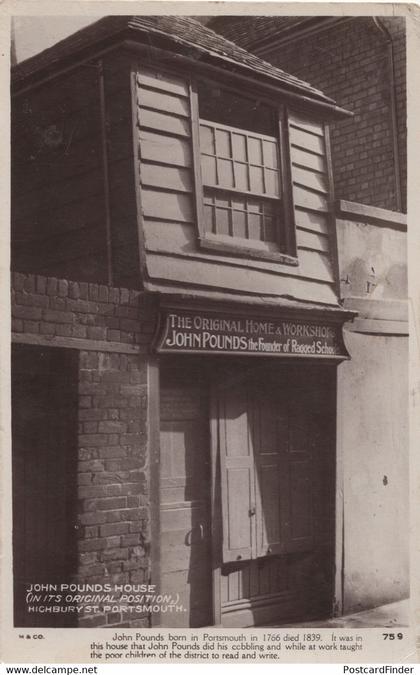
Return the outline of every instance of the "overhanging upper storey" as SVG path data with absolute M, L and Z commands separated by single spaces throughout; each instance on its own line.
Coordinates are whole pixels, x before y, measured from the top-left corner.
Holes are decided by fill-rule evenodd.
M 13 87 L 16 97 L 14 120 L 16 143 L 14 167 L 15 268 L 37 272 L 72 277 L 184 294 L 228 294 L 246 299 L 281 300 L 337 305 L 338 297 L 333 184 L 327 121 L 350 115 L 319 90 L 246 52 L 189 17 L 107 17 L 14 68 Z

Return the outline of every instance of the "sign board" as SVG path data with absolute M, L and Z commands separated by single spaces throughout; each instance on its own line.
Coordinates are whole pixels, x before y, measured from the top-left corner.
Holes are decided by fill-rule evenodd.
M 220 312 L 193 311 L 181 309 L 174 310 L 164 309 L 161 315 L 160 328 L 157 344 L 157 351 L 161 353 L 194 353 L 252 355 L 348 359 L 348 354 L 343 342 L 341 324 L 286 318 L 257 318 L 250 315 L 230 315 Z

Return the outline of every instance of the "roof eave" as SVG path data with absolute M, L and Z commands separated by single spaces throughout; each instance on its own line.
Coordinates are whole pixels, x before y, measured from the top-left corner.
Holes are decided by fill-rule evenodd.
M 28 73 L 21 75 L 20 71 L 31 62 L 35 62 L 40 59 L 40 55 L 45 55 L 57 51 L 57 46 L 61 44 L 65 44 L 68 38 L 56 43 L 39 54 L 35 55 L 13 67 L 11 71 L 11 89 L 13 94 L 18 94 L 22 91 L 37 85 L 44 81 L 60 75 L 64 72 L 77 67 L 81 64 L 99 57 L 103 54 L 118 47 L 129 34 L 129 27 L 127 23 L 120 29 L 99 37 L 84 45 L 79 48 L 67 53 L 62 53 L 58 52 L 56 58 L 44 64 L 40 63 L 39 67 Z M 96 24 L 91 25 L 77 32 L 82 33 Z
M 294 86 L 289 86 L 273 77 L 265 76 L 261 73 L 253 70 L 248 66 L 237 63 L 231 63 L 215 54 L 208 52 L 205 59 L 199 59 L 169 50 L 159 49 L 130 38 L 124 41 L 123 45 L 135 51 L 154 53 L 157 58 L 169 58 L 174 63 L 188 65 L 190 69 L 205 74 L 215 76 L 216 73 L 245 84 L 252 84 L 255 92 L 263 92 L 271 99 L 281 98 L 282 102 L 297 108 L 309 109 L 326 121 L 352 118 L 354 113 L 337 105 L 329 98 L 322 99 L 309 95 L 309 92 L 300 90 Z M 255 75 L 250 77 L 250 70 Z M 230 69 L 233 65 L 235 70 Z
M 19 70 L 23 64 L 16 65 L 12 72 L 12 93 L 18 94 L 75 67 L 93 59 L 98 58 L 111 50 L 121 47 L 158 53 L 161 57 L 166 57 L 195 69 L 204 71 L 211 69 L 238 81 L 246 82 L 267 92 L 270 97 L 283 96 L 290 104 L 310 108 L 326 119 L 341 119 L 354 114 L 340 107 L 330 98 L 313 94 L 308 90 L 292 82 L 288 83 L 260 71 L 247 64 L 243 64 L 213 51 L 197 46 L 195 55 L 190 53 L 193 46 L 171 36 L 154 32 L 154 43 L 164 45 L 159 47 L 146 42 L 144 38 L 148 33 L 147 29 L 143 30 L 131 22 L 131 17 L 126 17 L 125 21 L 114 30 L 99 36 L 96 40 L 92 29 L 92 40 L 78 49 L 65 53 L 58 53 L 52 61 L 40 64 L 39 68 L 19 78 Z M 43 52 L 44 55 L 58 50 L 56 45 Z M 91 26 L 78 32 L 88 31 Z M 37 59 L 39 55 L 27 60 Z M 67 40 L 63 40 L 63 47 Z

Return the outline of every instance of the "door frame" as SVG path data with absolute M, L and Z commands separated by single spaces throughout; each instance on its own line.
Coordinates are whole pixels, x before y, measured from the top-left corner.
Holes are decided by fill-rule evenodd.
M 162 539 L 161 518 L 161 441 L 160 437 L 161 425 L 161 393 L 162 375 L 165 370 L 182 370 L 184 364 L 172 356 L 150 359 L 148 363 L 148 427 L 150 447 L 150 477 L 151 535 L 152 539 L 150 561 L 151 559 L 152 582 L 156 583 L 160 593 L 162 585 L 161 543 Z M 206 434 L 211 483 L 209 487 L 208 513 L 209 531 L 211 535 L 209 543 L 211 558 L 211 571 L 209 580 L 212 594 L 214 587 L 212 558 L 213 554 L 213 526 L 212 509 L 213 497 L 212 492 L 214 485 L 211 469 L 212 455 L 211 446 L 212 438 L 210 424 L 212 398 L 211 393 L 208 356 L 197 356 L 185 355 L 186 365 L 202 371 L 208 401 Z M 151 625 L 156 628 L 162 626 L 161 613 L 151 613 Z M 209 613 L 212 622 L 209 626 L 215 625 L 214 612 L 214 604 L 209 602 Z
M 209 394 L 210 398 L 209 412 L 210 440 L 211 495 L 210 506 L 211 529 L 212 537 L 211 545 L 212 555 L 212 603 L 213 625 L 216 627 L 222 627 L 221 598 L 221 581 L 220 583 L 221 569 L 220 562 L 216 558 L 216 553 L 214 542 L 220 538 L 221 534 L 220 528 L 221 524 L 216 517 L 216 511 L 218 504 L 217 485 L 221 490 L 220 475 L 220 463 L 218 464 L 219 433 L 218 412 L 218 401 L 216 393 L 216 383 L 211 381 Z
M 176 363 L 174 358 L 165 359 L 151 358 L 148 362 L 148 425 L 150 449 L 151 529 L 151 564 L 153 576 L 159 586 L 161 581 L 160 568 L 160 542 L 161 538 L 160 513 L 160 375 L 163 368 Z M 341 607 L 342 569 L 342 534 L 341 530 L 343 521 L 342 502 L 338 489 L 342 481 L 342 464 L 338 441 L 339 437 L 339 402 L 337 398 L 337 384 L 338 374 L 337 363 L 331 362 L 302 361 L 292 359 L 286 363 L 276 363 L 276 368 L 302 367 L 306 365 L 322 367 L 331 373 L 333 406 L 331 413 L 334 418 L 334 427 L 330 441 L 334 448 L 334 457 L 333 488 L 335 492 L 335 526 L 331 534 L 333 554 L 331 558 L 332 572 L 332 586 L 330 599 L 331 615 L 336 614 L 337 607 Z M 210 512 L 212 564 L 212 627 L 222 627 L 221 594 L 221 562 L 218 558 L 217 548 L 213 544 L 221 534 L 221 525 L 216 516 L 219 496 L 217 490 L 220 485 L 220 466 L 218 462 L 219 439 L 218 398 L 217 392 L 219 385 L 216 377 L 211 376 L 211 370 L 208 378 L 209 398 L 209 441 L 211 476 L 210 497 Z M 250 359 L 234 357 L 214 357 L 221 361 L 235 363 L 240 361 L 250 363 L 244 372 L 244 378 L 251 371 L 268 369 L 271 371 L 274 365 L 271 359 L 265 363 L 251 364 Z M 161 623 L 159 614 L 152 614 L 152 627 L 159 627 Z M 203 371 L 207 370 L 205 364 L 210 362 L 209 357 L 202 356 L 197 358 L 203 365 Z M 191 357 L 187 356 L 186 361 L 190 362 Z
M 150 559 L 152 582 L 155 578 L 158 589 L 161 585 L 161 544 L 160 505 L 160 372 L 162 364 L 158 358 L 149 357 L 146 368 L 147 376 L 147 430 L 149 442 L 150 484 L 150 536 L 151 540 Z M 151 626 L 157 628 L 161 626 L 161 618 L 160 613 L 151 612 Z
M 331 573 L 331 587 L 328 601 L 330 605 L 330 615 L 334 616 L 337 610 L 337 606 L 341 607 L 342 569 L 343 552 L 342 548 L 343 500 L 340 496 L 338 488 L 342 481 L 342 461 L 338 454 L 337 446 L 339 426 L 337 421 L 338 417 L 337 384 L 338 372 L 336 363 L 321 363 L 312 361 L 304 365 L 327 368 L 331 378 L 331 396 L 330 409 L 334 427 L 328 441 L 331 445 L 332 481 L 331 489 L 334 493 L 335 515 L 335 524 L 330 533 L 332 553 L 330 557 Z M 220 386 L 216 378 L 211 378 L 210 384 L 210 404 L 209 408 L 210 420 L 211 478 L 212 478 L 211 495 L 213 588 L 212 589 L 214 626 L 222 627 L 221 569 L 222 565 L 218 549 L 214 544 L 215 540 L 221 542 L 223 524 L 220 520 L 214 518 L 215 514 L 221 514 L 221 508 L 217 500 L 221 496 L 216 494 L 218 481 L 220 486 L 219 431 L 220 427 L 218 416 L 218 390 Z M 253 363 L 250 367 L 245 369 L 239 379 L 244 379 L 257 372 L 262 373 L 266 368 L 271 374 L 274 364 L 278 372 L 295 367 L 304 367 L 302 362 L 294 359 L 285 363 Z

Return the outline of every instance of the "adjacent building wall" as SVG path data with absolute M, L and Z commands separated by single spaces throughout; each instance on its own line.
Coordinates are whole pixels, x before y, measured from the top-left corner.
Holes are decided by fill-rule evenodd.
M 342 293 L 345 305 L 359 311 L 357 319 L 346 327 L 344 334 L 351 360 L 340 365 L 338 371 L 338 476 L 337 509 L 339 519 L 337 528 L 339 553 L 342 557 L 340 575 L 343 613 L 351 613 L 404 598 L 409 594 L 408 558 L 409 551 L 408 472 L 408 333 L 406 297 L 406 236 L 401 223 L 393 221 L 394 215 L 371 208 L 363 218 L 351 212 L 351 205 L 342 205 L 340 216 L 337 222 Z
M 380 30 L 371 17 L 346 17 L 322 30 L 299 36 L 298 26 L 284 29 L 285 22 L 294 20 L 289 17 L 228 17 L 214 20 L 214 29 L 275 65 L 318 87 L 344 107 L 354 112 L 355 118 L 332 125 L 332 149 L 336 195 L 341 198 L 394 210 L 406 210 L 406 60 L 405 17 L 381 17 L 380 21 L 389 34 Z M 400 166 L 402 195 L 402 206 L 397 206 L 392 119 L 393 93 L 396 101 L 397 153 Z M 393 45 L 395 88 L 393 92 L 389 46 Z M 272 35 L 272 47 L 267 44 L 267 34 Z M 277 42 L 276 31 L 282 40 Z M 259 47 L 264 39 L 264 49 Z
M 342 607 L 344 615 L 405 598 L 409 595 L 408 554 L 409 544 L 408 481 L 407 359 L 408 353 L 408 341 L 406 337 L 350 333 L 346 334 L 346 345 L 353 359 L 339 367 L 338 388 L 341 431 L 339 441 L 342 458 L 343 484 L 342 508 L 344 537 L 343 567 L 344 571 L 343 603 Z

